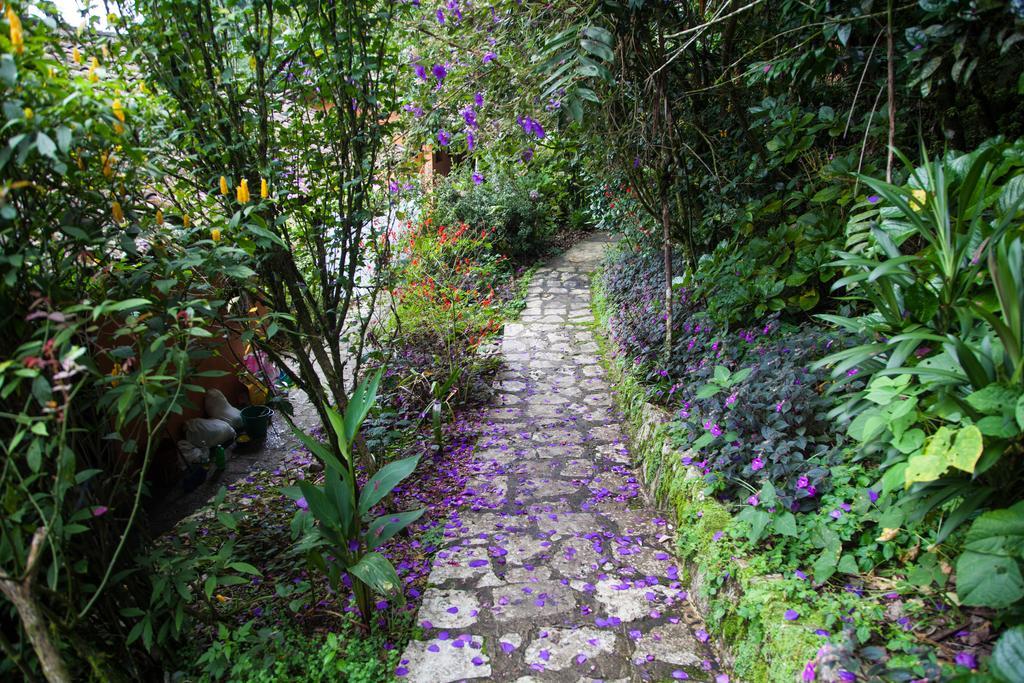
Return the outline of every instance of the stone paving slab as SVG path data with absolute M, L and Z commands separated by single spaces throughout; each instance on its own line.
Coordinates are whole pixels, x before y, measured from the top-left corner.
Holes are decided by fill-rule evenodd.
M 521 321 L 506 325 L 501 348 L 506 363 L 493 405 L 482 415 L 484 431 L 476 446 L 476 475 L 467 485 L 468 506 L 447 524 L 444 548 L 437 554 L 417 619 L 423 635 L 405 649 L 397 674 L 406 680 L 440 683 L 478 679 L 503 682 L 716 680 L 721 674 L 700 620 L 680 580 L 678 564 L 670 552 L 675 531 L 647 502 L 636 472 L 631 469 L 628 448 L 590 328 L 590 274 L 596 267 L 608 241 L 601 236 L 582 242 L 535 273 Z

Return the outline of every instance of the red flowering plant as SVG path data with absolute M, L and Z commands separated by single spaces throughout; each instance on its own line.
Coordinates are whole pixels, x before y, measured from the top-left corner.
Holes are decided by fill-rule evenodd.
M 450 226 L 434 224 L 430 218 L 417 225 L 410 225 L 399 246 L 400 255 L 393 274 L 393 332 L 395 337 L 384 385 L 385 404 L 407 419 L 424 418 L 432 405 L 449 406 L 479 392 L 482 375 L 497 363 L 480 353 L 481 346 L 500 329 L 511 299 L 511 266 L 507 258 L 494 252 L 487 230 L 476 230 L 465 224 Z

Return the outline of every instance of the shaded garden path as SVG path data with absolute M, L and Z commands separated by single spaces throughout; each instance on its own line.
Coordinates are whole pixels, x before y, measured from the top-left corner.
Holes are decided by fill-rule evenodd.
M 506 365 L 494 406 L 484 414 L 485 427 L 476 447 L 475 477 L 468 482 L 467 507 L 447 524 L 445 546 L 436 557 L 417 620 L 423 631 L 407 648 L 396 673 L 406 680 L 435 683 L 477 678 L 501 681 L 713 680 L 719 675 L 700 623 L 679 580 L 679 568 L 671 554 L 674 530 L 648 503 L 633 469 L 591 328 L 589 273 L 595 270 L 607 241 L 597 236 L 579 244 L 535 273 L 521 321 L 506 325 L 501 349 Z

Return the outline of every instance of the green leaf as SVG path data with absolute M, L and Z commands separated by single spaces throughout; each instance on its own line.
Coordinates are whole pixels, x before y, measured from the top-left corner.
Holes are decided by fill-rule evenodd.
M 335 528 L 339 527 L 341 522 L 339 511 L 334 508 L 322 489 L 306 481 L 299 481 L 297 485 L 301 491 L 309 507 L 310 513 L 323 525 Z
M 719 365 L 714 368 L 714 381 L 720 384 L 724 384 L 729 381 L 730 375 L 730 371 L 725 366 Z
M 971 425 L 957 431 L 955 440 L 947 456 L 950 465 L 968 473 L 973 473 L 975 466 L 983 451 L 983 440 L 982 433 L 976 425 Z
M 238 561 L 229 563 L 228 567 L 236 571 L 257 576 L 261 575 L 261 572 L 254 565 L 244 562 Z
M 55 153 L 57 149 L 56 143 L 45 133 L 39 132 L 37 135 L 36 145 L 38 150 L 41 155 L 54 159 L 56 158 Z
M 342 463 L 337 459 L 327 446 L 293 426 L 293 434 L 302 442 L 304 446 L 327 466 L 340 471 L 343 467 Z M 332 410 L 328 407 L 329 412 Z
M 859 569 L 855 557 L 850 554 L 844 554 L 841 558 L 837 568 L 838 571 L 846 574 L 859 574 Z
M 614 54 L 610 48 L 605 44 L 593 40 L 585 39 L 580 39 L 580 46 L 589 53 L 598 57 L 607 62 L 614 62 Z
M 421 509 L 399 513 L 383 515 L 372 521 L 365 536 L 368 548 L 374 549 L 380 546 L 404 528 L 419 518 L 426 511 L 425 507 Z
M 1021 675 L 1024 670 L 1024 625 L 1019 625 L 1005 631 L 997 642 L 988 661 L 989 671 L 996 676 L 1004 683 L 1015 683 L 1021 680 Z
M 345 410 L 344 423 L 344 432 L 347 443 L 352 443 L 359 428 L 376 401 L 376 397 L 379 385 L 385 368 L 380 368 L 371 376 L 363 380 L 354 391 Z
M 1020 502 L 1010 508 L 995 510 L 984 513 L 973 523 L 966 536 L 965 549 L 973 552 L 1024 558 L 1024 502 Z
M 962 604 L 970 606 L 982 606 L 996 608 L 1008 607 L 1024 597 L 1024 579 L 1021 575 L 1016 558 L 1012 558 L 969 551 L 965 551 L 957 561 L 957 593 Z
M 231 530 L 237 530 L 237 521 L 233 515 L 223 510 L 218 510 L 216 513 L 216 517 L 223 526 Z
M 968 395 L 965 400 L 973 408 L 981 413 L 991 415 L 1000 415 L 1011 406 L 1015 405 L 1022 394 L 1018 391 L 1014 391 L 997 384 L 990 384 L 983 388 Z
M 925 482 L 937 480 L 948 470 L 948 464 L 944 455 L 925 455 L 910 456 L 904 473 L 905 479 L 905 488 L 916 482 Z
M 717 385 L 709 384 L 699 388 L 696 394 L 696 398 L 701 399 L 707 399 L 717 394 L 721 390 Z
M 835 572 L 837 568 L 836 554 L 826 549 L 819 557 L 812 566 L 815 583 L 821 584 L 828 580 Z
M 360 490 L 357 511 L 360 516 L 364 515 L 378 502 L 391 492 L 394 487 L 413 472 L 419 460 L 419 456 L 413 456 L 387 464 L 375 473 Z
M 348 568 L 348 572 L 364 583 L 376 592 L 388 596 L 401 596 L 401 583 L 393 566 L 384 556 L 373 551 L 363 556 L 358 563 Z
M 798 533 L 796 519 L 793 513 L 787 511 L 776 517 L 773 523 L 773 527 L 775 532 L 781 535 L 793 537 L 798 537 Z

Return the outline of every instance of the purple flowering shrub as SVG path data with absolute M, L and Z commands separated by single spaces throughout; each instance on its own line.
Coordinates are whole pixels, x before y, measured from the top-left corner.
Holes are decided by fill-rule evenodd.
M 744 483 L 758 490 L 766 480 L 775 486 L 780 504 L 793 512 L 817 509 L 822 494 L 830 489 L 829 466 L 836 461 L 845 441 L 827 415 L 835 399 L 820 392 L 825 373 L 809 370 L 810 362 L 821 357 L 834 342 L 834 336 L 811 326 L 800 327 L 781 336 L 771 323 L 758 330 L 745 330 L 707 344 L 706 355 L 694 364 L 673 367 L 668 372 L 678 388 L 673 394 L 677 419 L 672 430 L 678 446 L 688 453 L 685 458 L 702 469 L 709 484 L 723 497 L 740 501 L 749 490 Z M 714 395 L 703 398 L 700 388 L 712 382 L 719 367 L 734 372 L 749 368 L 749 373 L 741 381 Z M 683 337 L 678 345 L 689 346 L 691 342 Z
M 650 386 L 651 398 L 674 411 L 677 418 L 672 430 L 678 447 L 687 452 L 687 462 L 699 465 L 713 489 L 725 499 L 744 500 L 751 486 L 758 490 L 766 480 L 776 487 L 780 502 L 793 512 L 817 509 L 821 495 L 829 489 L 829 468 L 846 442 L 827 415 L 836 397 L 822 393 L 827 372 L 812 370 L 810 364 L 840 346 L 838 334 L 809 325 L 780 327 L 777 318 L 767 318 L 753 327 L 728 332 L 709 321 L 702 302 L 684 288 L 675 290 L 673 346 L 667 362 L 663 352 L 665 332 L 662 295 L 661 253 L 649 249 L 636 252 L 621 251 L 604 267 L 603 284 L 609 304 L 612 328 L 619 350 L 634 363 L 636 374 Z M 717 372 L 739 377 L 746 367 L 750 372 L 734 384 L 713 395 L 701 394 L 701 388 L 714 382 Z M 674 267 L 683 269 L 682 257 Z

